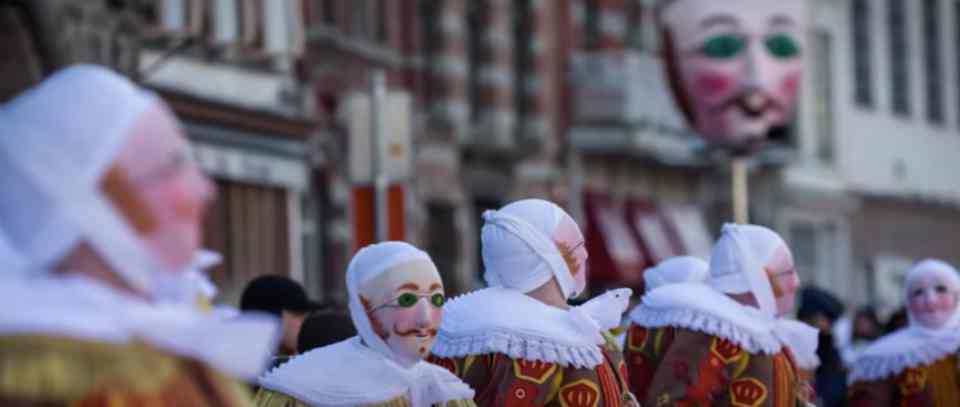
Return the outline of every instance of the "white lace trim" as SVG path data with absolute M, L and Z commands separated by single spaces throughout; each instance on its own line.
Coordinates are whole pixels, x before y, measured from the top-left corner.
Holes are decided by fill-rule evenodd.
M 414 393 L 419 394 L 419 398 L 424 405 L 444 404 L 451 401 L 472 399 L 475 393 L 469 386 L 444 368 L 422 361 L 415 364 L 410 368 L 405 369 L 362 344 L 357 336 L 341 342 L 312 350 L 298 356 L 266 373 L 258 382 L 262 387 L 288 395 L 311 405 L 342 407 L 380 403 L 399 397 L 409 397 Z
M 584 325 L 575 313 L 551 307 L 520 293 L 498 288 L 488 288 L 463 295 L 448 302 L 444 308 L 444 317 L 432 350 L 433 354 L 442 357 L 459 357 L 492 353 L 501 353 L 515 359 L 535 360 L 582 368 L 593 368 L 603 362 L 604 358 L 601 350 L 595 341 L 597 328 Z
M 800 322 L 787 319 L 770 319 L 763 316 L 756 308 L 744 306 L 704 284 L 690 283 L 679 283 L 660 287 L 649 292 L 642 298 L 642 303 L 633 309 L 629 316 L 632 322 L 642 327 L 655 328 L 669 326 L 689 329 L 725 339 L 737 344 L 750 353 L 761 353 L 772 355 L 781 351 L 783 346 L 789 347 L 795 363 L 800 369 L 811 370 L 819 366 L 820 360 L 816 354 L 817 340 L 817 329 Z
M 854 363 L 848 378 L 849 382 L 881 380 L 896 375 L 909 368 L 931 364 L 944 357 L 956 352 L 960 346 L 960 334 L 956 328 L 943 330 L 937 333 L 913 327 L 908 327 L 882 338 L 862 351 Z
M 775 354 L 781 351 L 782 345 L 772 333 L 754 332 L 749 332 L 736 324 L 709 312 L 693 309 L 658 309 L 641 304 L 634 309 L 630 316 L 632 321 L 638 325 L 649 328 L 656 328 L 669 326 L 689 329 L 725 339 L 735 343 L 751 353 Z

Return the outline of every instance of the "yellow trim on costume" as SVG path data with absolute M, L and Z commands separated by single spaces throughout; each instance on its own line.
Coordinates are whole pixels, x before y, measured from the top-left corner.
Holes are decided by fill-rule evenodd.
M 735 365 L 732 374 L 731 378 L 738 378 L 746 371 L 749 366 L 750 359 L 751 355 L 746 352 L 741 352 L 739 356 L 735 360 Z
M 549 387 L 548 392 L 547 402 L 555 400 L 560 391 L 563 383 L 565 371 L 561 369 L 554 375 Z
M 604 347 L 607 351 L 614 352 L 620 352 L 622 351 L 620 347 L 619 342 L 616 337 L 610 333 L 606 331 L 601 331 L 600 333 L 604 340 Z
M 725 340 L 717 337 L 712 337 L 710 345 L 710 352 L 724 364 L 728 364 L 736 359 L 742 351 L 739 346 L 730 341 Z
M 956 391 L 958 382 L 957 371 L 957 359 L 955 355 L 950 355 L 935 362 L 930 366 L 929 385 L 932 391 L 933 398 L 936 406 L 960 406 L 960 394 Z
M 628 331 L 626 341 L 627 348 L 631 351 L 638 352 L 642 350 L 645 346 L 649 337 L 650 333 L 648 329 L 642 327 L 636 326 L 632 326 Z M 642 330 L 644 333 L 641 343 L 638 345 L 634 345 L 634 333 L 639 330 Z
M 476 355 L 469 355 L 464 358 L 462 374 L 463 375 L 459 377 L 465 377 L 476 360 Z
M 600 391 L 597 384 L 588 379 L 581 379 L 563 386 L 560 391 L 560 402 L 562 407 L 594 407 L 598 406 L 600 398 Z M 590 393 L 584 393 L 584 398 L 577 396 L 577 400 L 572 400 L 578 403 L 574 404 L 570 404 L 564 396 L 564 391 L 573 391 L 572 389 L 580 385 L 583 385 L 587 387 L 589 391 L 593 392 L 593 402 L 588 404 L 582 404 L 590 401 Z
M 12 398 L 54 401 L 77 400 L 88 396 L 93 392 L 108 386 L 122 392 L 149 394 L 159 392 L 171 383 L 184 368 L 178 358 L 162 353 L 143 343 L 118 344 L 84 341 L 67 338 L 24 335 L 26 336 L 0 337 L 0 393 Z
M 730 385 L 731 399 L 731 405 L 735 407 L 759 407 L 765 401 L 768 396 L 768 391 L 762 382 L 754 378 L 744 378 L 736 380 Z
M 659 355 L 662 350 L 662 343 L 663 337 L 667 328 L 656 328 L 654 335 L 654 354 Z
M 543 384 L 557 369 L 557 365 L 558 364 L 538 361 L 530 361 L 519 359 L 513 359 L 513 366 L 514 374 L 517 378 L 527 380 L 539 384 Z M 521 373 L 525 364 L 529 365 L 528 370 L 534 370 L 534 372 L 529 371 L 526 373 L 539 374 L 539 376 L 533 376 Z M 541 367 L 546 368 L 546 370 L 542 370 Z

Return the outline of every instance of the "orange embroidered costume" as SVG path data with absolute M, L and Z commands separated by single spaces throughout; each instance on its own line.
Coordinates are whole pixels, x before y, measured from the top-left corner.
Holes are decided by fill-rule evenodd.
M 636 401 L 628 391 L 626 370 L 619 347 L 606 330 L 617 326 L 630 296 L 629 289 L 614 290 L 570 310 L 565 305 L 565 300 L 578 294 L 584 289 L 582 263 L 587 258 L 582 246 L 583 238 L 571 217 L 554 204 L 540 200 L 525 200 L 508 205 L 501 210 L 485 212 L 482 235 L 485 278 L 491 287 L 455 298 L 444 305 L 444 319 L 439 330 L 431 361 L 450 370 L 474 388 L 479 406 L 563 406 L 567 407 L 634 406 Z M 554 304 L 549 304 L 529 292 L 555 289 Z
M 786 247 L 779 236 L 765 228 L 749 225 L 726 225 L 712 253 L 710 275 L 705 284 L 697 282 L 668 284 L 649 291 L 630 315 L 632 324 L 624 343 L 631 357 L 630 374 L 644 406 L 745 406 L 790 407 L 807 405 L 814 395 L 798 369 L 796 355 L 803 354 L 809 364 L 815 364 L 816 330 L 802 323 L 775 317 L 778 308 L 765 265 L 774 252 Z M 747 292 L 757 299 L 758 307 L 744 305 L 728 296 Z M 792 269 L 792 264 L 783 268 Z
M 940 407 L 960 405 L 960 377 L 957 353 L 960 348 L 960 314 L 955 299 L 952 314 L 945 314 L 942 323 L 932 324 L 925 318 L 918 317 L 910 305 L 907 310 L 911 320 L 907 327 L 881 338 L 863 350 L 854 363 L 850 372 L 849 405 L 855 407 L 880 406 Z M 927 278 L 932 289 L 944 288 L 944 293 L 955 298 L 960 295 L 960 278 L 954 268 L 940 261 L 928 260 L 919 263 L 907 272 L 905 280 L 905 299 L 910 302 L 911 297 L 923 296 L 923 280 Z

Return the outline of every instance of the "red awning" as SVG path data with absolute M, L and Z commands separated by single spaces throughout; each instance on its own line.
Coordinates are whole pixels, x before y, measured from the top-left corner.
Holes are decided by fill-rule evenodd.
M 681 250 L 675 239 L 671 234 L 667 223 L 654 203 L 646 200 L 637 198 L 629 201 L 627 211 L 627 218 L 632 230 L 634 237 L 647 255 L 651 263 L 655 264 L 669 258 L 681 254 Z
M 626 224 L 624 207 L 614 204 L 607 194 L 587 191 L 584 195 L 584 206 L 586 218 L 586 245 L 589 253 L 588 266 L 591 281 L 612 284 L 625 285 L 635 287 L 642 283 L 642 272 L 648 262 L 641 249 L 631 235 L 630 227 Z
M 681 254 L 690 255 L 708 259 L 713 245 L 713 240 L 705 222 L 702 210 L 698 207 L 691 205 L 671 205 L 663 207 L 661 211 L 672 234 L 679 243 Z

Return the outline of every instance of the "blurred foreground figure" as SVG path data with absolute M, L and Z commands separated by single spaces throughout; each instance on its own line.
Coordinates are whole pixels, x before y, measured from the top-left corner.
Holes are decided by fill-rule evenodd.
M 384 407 L 473 406 L 474 392 L 458 378 L 442 368 L 423 361 L 429 353 L 438 327 L 445 298 L 441 278 L 431 258 L 422 251 L 404 242 L 386 242 L 365 247 L 356 254 L 350 264 L 346 275 L 350 314 L 359 335 L 335 344 L 311 350 L 268 372 L 260 381 L 261 389 L 256 400 L 258 407 L 380 406 Z
M 645 346 L 645 340 L 652 331 L 632 321 L 635 315 L 639 321 L 642 307 L 636 306 L 629 315 L 630 322 L 624 342 L 624 355 L 630 377 L 630 383 L 631 391 L 638 397 L 643 397 L 646 393 L 651 375 L 656 369 L 660 361 L 659 357 L 662 353 L 657 346 Z M 643 275 L 645 286 L 645 291 L 649 292 L 668 284 L 691 283 L 705 283 L 709 276 L 709 263 L 699 258 L 691 256 L 678 256 L 663 261 L 655 266 L 645 270 Z M 654 335 L 662 335 L 665 329 L 653 329 Z
M 932 406 L 943 407 L 960 405 L 960 381 L 958 377 L 958 360 L 957 353 L 960 348 L 960 313 L 957 308 L 960 295 L 960 277 L 955 269 L 946 263 L 936 260 L 926 260 L 917 264 L 906 273 L 904 287 L 904 301 L 907 305 L 909 326 L 882 337 L 861 352 L 852 367 L 850 377 L 850 399 L 848 405 L 857 407 L 876 406 L 906 406 L 917 407 Z
M 631 295 L 630 289 L 613 290 L 578 307 L 570 308 L 566 301 L 583 293 L 586 283 L 586 253 L 582 234 L 573 219 L 554 203 L 532 199 L 515 202 L 497 211 L 489 211 L 484 214 L 485 224 L 482 229 L 482 256 L 486 268 L 484 278 L 490 287 L 451 300 L 444 308 L 444 318 L 433 351 L 433 362 L 446 367 L 464 380 L 477 391 L 476 403 L 481 406 L 637 406 L 636 401 L 627 388 L 628 382 L 620 348 L 608 331 L 618 325 Z
M 104 68 L 80 65 L 59 72 L 0 109 L 0 232 L 12 244 L 10 256 L 21 264 L 0 271 L 0 406 L 243 406 L 251 403 L 245 388 L 227 377 L 255 378 L 268 361 L 276 339 L 276 322 L 269 318 L 239 317 L 228 321 L 200 311 L 183 294 L 196 292 L 197 283 L 190 271 L 199 246 L 201 217 L 213 194 L 210 182 L 197 168 L 175 118 L 159 99 Z
M 630 373 L 646 392 L 644 406 L 739 406 L 790 407 L 808 405 L 814 396 L 802 370 L 811 370 L 817 366 L 817 330 L 805 324 L 784 318 L 793 306 L 799 283 L 789 248 L 775 232 L 761 226 L 728 224 L 723 227 L 722 233 L 711 254 L 710 275 L 706 284 L 694 282 L 669 284 L 655 289 L 645 295 L 640 306 L 631 315 L 634 323 L 647 329 L 646 335 L 631 337 L 628 346 L 634 346 L 657 362 L 649 369 L 635 362 Z

